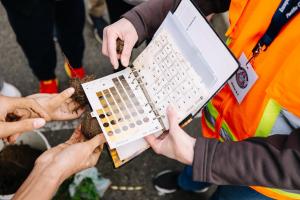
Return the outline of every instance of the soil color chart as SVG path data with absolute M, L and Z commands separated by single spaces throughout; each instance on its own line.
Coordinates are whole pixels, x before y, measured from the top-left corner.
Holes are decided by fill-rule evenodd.
M 110 146 L 116 147 L 121 145 L 127 143 L 134 138 L 141 137 L 149 134 L 149 132 L 154 132 L 161 128 L 159 123 L 155 119 L 155 115 L 151 111 L 151 107 L 146 105 L 147 101 L 142 93 L 142 90 L 138 87 L 136 79 L 133 77 L 127 76 L 123 73 L 122 75 L 112 74 L 110 79 L 100 84 L 93 81 L 95 83 L 89 85 L 83 84 L 84 88 L 95 92 L 97 99 L 93 98 L 93 101 L 97 101 L 97 109 L 92 109 L 97 111 L 96 116 L 106 134 L 106 138 L 111 145 Z M 142 130 L 144 130 L 144 134 L 140 135 L 136 134 Z

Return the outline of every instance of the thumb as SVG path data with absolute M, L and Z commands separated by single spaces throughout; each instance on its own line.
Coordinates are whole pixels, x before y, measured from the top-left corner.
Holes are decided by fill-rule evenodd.
M 169 128 L 170 132 L 174 132 L 171 130 L 173 130 L 179 127 L 178 122 L 179 124 L 179 117 L 177 112 L 174 107 L 175 106 L 169 105 L 167 109 L 167 115 L 169 124 Z
M 98 134 L 100 135 L 97 135 L 93 138 L 90 140 L 86 142 L 88 144 L 92 151 L 93 151 L 99 146 L 105 143 L 106 141 L 106 140 L 103 134 Z
M 160 140 L 153 134 L 152 134 L 150 135 L 149 135 L 145 137 L 144 138 L 151 147 L 156 153 L 159 153 L 159 149 L 158 148 Z
M 41 118 L 35 118 L 31 119 L 27 119 L 15 122 L 4 122 L 0 123 L 0 126 L 1 130 L 4 130 L 0 136 L 1 138 L 10 136 L 17 133 L 22 133 L 27 131 L 31 131 L 40 128 L 45 125 L 46 122 L 45 119 Z

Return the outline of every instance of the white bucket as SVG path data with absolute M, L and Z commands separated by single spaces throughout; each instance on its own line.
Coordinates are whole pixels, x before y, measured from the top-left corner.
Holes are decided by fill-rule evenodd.
M 36 130 L 34 131 L 25 133 L 20 135 L 17 140 L 16 143 L 17 144 L 26 144 L 33 148 L 38 149 L 44 151 L 51 148 L 51 147 L 49 144 L 47 139 L 46 138 L 40 131 Z M 0 195 L 0 200 L 11 200 L 14 194 L 10 194 L 8 195 Z M 4 144 L 2 140 L 0 140 L 0 151 L 4 148 Z

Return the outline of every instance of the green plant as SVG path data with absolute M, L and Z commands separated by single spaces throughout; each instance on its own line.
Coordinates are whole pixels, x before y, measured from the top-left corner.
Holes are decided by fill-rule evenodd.
M 99 197 L 95 186 L 91 178 L 84 178 L 81 182 L 76 188 L 76 189 L 75 193 L 73 197 L 70 196 L 68 188 L 69 188 L 69 186 L 73 181 L 74 177 L 70 177 L 72 178 L 67 179 L 60 187 L 56 194 L 53 198 L 53 200 L 100 200 L 100 197 Z

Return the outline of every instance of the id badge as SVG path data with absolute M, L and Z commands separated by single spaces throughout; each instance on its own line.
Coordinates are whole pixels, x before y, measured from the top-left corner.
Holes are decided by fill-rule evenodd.
M 243 53 L 242 53 L 239 59 L 239 61 L 241 65 L 240 67 L 235 74 L 229 81 L 229 85 L 235 97 L 239 104 L 241 103 L 256 81 L 257 81 L 258 77 L 250 62 L 247 65 L 248 60 L 245 54 Z

